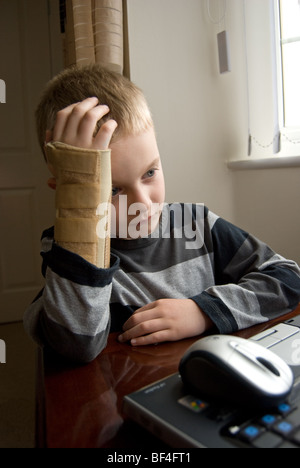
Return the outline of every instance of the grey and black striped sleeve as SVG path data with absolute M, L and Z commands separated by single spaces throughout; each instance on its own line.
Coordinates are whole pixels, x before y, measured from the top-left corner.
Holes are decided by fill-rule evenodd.
M 77 362 L 90 362 L 105 348 L 110 328 L 110 299 L 112 283 L 112 278 L 118 266 L 119 260 L 112 255 L 112 267 L 108 269 L 100 269 L 89 263 L 79 256 L 61 248 L 54 243 L 52 236 L 46 234 L 42 240 L 43 271 L 46 280 L 44 289 L 26 311 L 24 317 L 24 326 L 28 333 L 38 342 L 49 347 L 65 357 Z
M 300 268 L 293 260 L 288 260 L 277 254 L 268 246 L 253 236 L 221 218 L 216 218 L 211 212 L 211 237 L 215 274 L 215 284 L 193 298 L 199 306 L 214 322 L 220 333 L 230 333 L 279 316 L 289 312 L 298 305 L 300 297 Z

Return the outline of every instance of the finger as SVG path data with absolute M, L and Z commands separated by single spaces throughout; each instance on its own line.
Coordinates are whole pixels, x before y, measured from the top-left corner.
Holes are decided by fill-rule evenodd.
M 108 148 L 111 141 L 112 136 L 118 125 L 116 121 L 111 119 L 102 125 L 94 139 L 93 146 L 96 149 L 106 149 Z
M 129 343 L 133 346 L 144 346 L 153 344 L 157 344 L 163 342 L 169 341 L 173 341 L 171 337 L 168 329 L 164 330 L 160 330 L 154 333 L 153 333 L 143 336 L 131 339 Z
M 95 113 L 98 113 L 94 111 L 98 103 L 98 98 L 88 98 L 81 102 L 76 104 L 73 108 L 67 108 L 65 112 L 68 112 L 67 118 L 65 120 L 65 124 L 64 129 L 62 133 L 62 140 L 66 143 L 82 146 L 86 147 L 87 142 L 91 139 L 95 126 L 97 119 L 95 122 Z M 92 126 L 92 129 L 87 133 L 87 126 Z M 106 113 L 107 111 L 107 105 L 106 107 Z
M 148 308 L 150 306 L 148 305 L 140 309 L 136 310 L 132 316 L 124 323 L 123 328 L 124 331 L 127 331 L 136 327 L 142 323 L 144 322 L 148 322 L 152 320 L 160 318 L 160 312 L 155 309 L 154 307 Z
M 104 105 L 99 105 L 87 110 L 85 114 L 82 117 L 77 130 L 77 144 L 86 147 L 91 146 L 96 149 L 94 145 L 94 135 L 97 122 L 103 118 L 107 113 L 108 115 L 109 110 L 108 106 Z M 106 147 L 101 147 L 98 149 L 106 149 Z M 102 129 L 102 125 L 100 129 Z
M 52 135 L 53 139 L 53 141 L 62 141 L 62 139 L 64 132 L 66 126 L 70 115 L 72 111 L 78 104 L 79 103 L 73 103 L 73 104 L 61 110 L 57 113 L 55 122 Z
M 144 321 L 131 328 L 127 330 L 119 336 L 119 341 L 124 342 L 154 333 L 159 331 L 164 330 L 169 328 L 169 323 L 160 318 L 159 319 L 155 319 Z
M 134 312 L 134 314 L 155 308 L 157 306 L 157 302 L 153 302 L 149 303 L 141 307 Z

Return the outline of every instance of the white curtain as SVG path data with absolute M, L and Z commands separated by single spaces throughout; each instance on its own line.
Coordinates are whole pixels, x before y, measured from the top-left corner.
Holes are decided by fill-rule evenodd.
M 280 152 L 281 137 L 279 119 L 276 45 L 274 0 L 244 0 L 246 54 L 247 72 L 248 110 L 249 137 L 248 154 L 254 156 L 262 157 L 272 155 Z

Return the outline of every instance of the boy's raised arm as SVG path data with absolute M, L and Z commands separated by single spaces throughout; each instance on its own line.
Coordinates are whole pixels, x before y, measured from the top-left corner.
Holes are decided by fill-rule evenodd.
M 56 192 L 56 213 L 54 237 L 58 245 L 79 255 L 100 268 L 108 268 L 110 256 L 110 231 L 109 227 L 111 190 L 111 171 L 109 143 L 117 122 L 110 120 L 102 125 L 99 131 L 95 134 L 95 128 L 98 120 L 110 111 L 107 106 L 98 105 L 98 98 L 89 98 L 79 103 L 74 104 L 58 112 L 53 133 L 47 132 L 47 138 L 54 140 L 46 144 L 45 149 L 48 166 L 55 178 Z M 97 232 L 97 227 L 100 220 L 102 226 L 106 225 L 105 232 Z M 104 205 L 106 209 L 97 210 L 100 204 Z M 105 215 L 106 223 L 102 221 Z

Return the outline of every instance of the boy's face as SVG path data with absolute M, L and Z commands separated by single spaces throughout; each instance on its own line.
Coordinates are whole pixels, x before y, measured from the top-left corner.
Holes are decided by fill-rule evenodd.
M 110 144 L 111 152 L 112 180 L 112 204 L 115 209 L 116 219 L 115 223 L 116 237 L 127 238 L 127 239 L 148 236 L 157 227 L 165 197 L 165 188 L 163 172 L 155 135 L 154 129 L 152 128 L 137 136 L 125 136 Z M 114 222 L 112 222 L 112 230 L 114 230 Z

